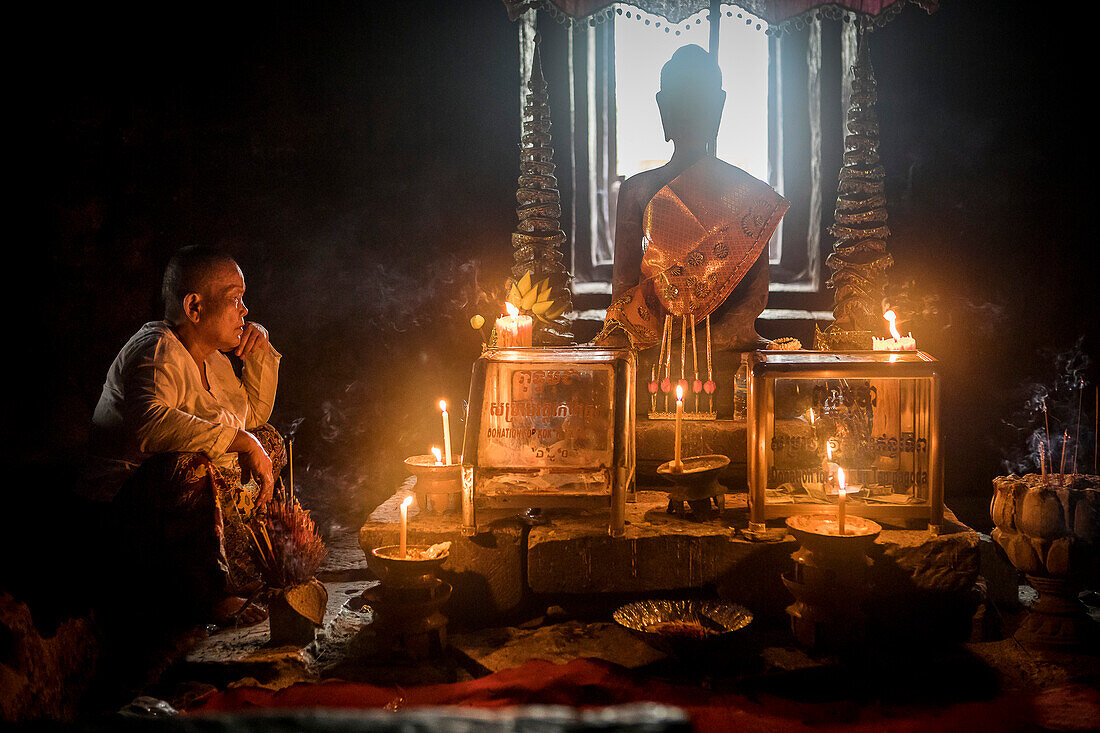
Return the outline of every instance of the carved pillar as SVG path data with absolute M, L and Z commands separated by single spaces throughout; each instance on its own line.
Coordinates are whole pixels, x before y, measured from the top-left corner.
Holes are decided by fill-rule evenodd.
M 843 163 L 839 176 L 838 195 L 831 233 L 836 239 L 833 250 L 826 260 L 826 266 L 833 272 L 827 283 L 834 291 L 834 322 L 823 332 L 816 332 L 815 349 L 871 348 L 871 333 L 879 331 L 882 325 L 881 306 L 887 270 L 894 262 L 885 242 L 890 234 L 884 189 L 885 174 L 878 151 L 879 130 L 875 108 L 877 101 L 876 82 L 868 55 L 866 40 L 861 34 L 856 62 L 852 69 L 852 89 L 848 112 Z
M 553 302 L 540 312 L 534 311 L 535 319 L 533 341 L 535 345 L 559 345 L 572 343 L 571 325 L 564 315 L 572 310 L 570 286 L 571 277 L 563 263 L 561 247 L 567 240 L 560 224 L 561 208 L 551 144 L 551 124 L 547 85 L 542 72 L 539 48 L 540 36 L 536 35 L 521 141 L 521 170 L 516 197 L 519 222 L 512 236 L 515 263 L 512 269 L 515 279 L 520 282 L 528 272 L 527 285 L 534 287 L 547 280 Z

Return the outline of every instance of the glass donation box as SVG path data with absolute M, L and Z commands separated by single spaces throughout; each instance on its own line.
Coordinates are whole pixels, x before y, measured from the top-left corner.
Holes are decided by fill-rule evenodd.
M 462 480 L 463 534 L 476 534 L 478 508 L 562 508 L 589 509 L 610 508 L 609 533 L 616 537 L 624 533 L 625 502 L 635 474 L 634 420 L 635 358 L 631 351 L 585 347 L 541 348 L 524 347 L 486 350 L 473 366 L 463 449 Z
M 758 351 L 743 355 L 749 365 L 748 396 L 748 459 L 750 527 L 763 530 L 765 519 L 835 511 L 839 489 L 845 491 L 848 513 L 870 519 L 903 521 L 926 518 L 932 529 L 943 525 L 943 482 L 940 437 L 940 378 L 937 360 L 922 352 L 913 351 Z

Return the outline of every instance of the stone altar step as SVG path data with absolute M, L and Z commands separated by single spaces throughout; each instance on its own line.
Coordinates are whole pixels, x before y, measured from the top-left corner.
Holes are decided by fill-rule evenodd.
M 486 517 L 481 534 L 464 538 L 459 514 L 429 515 L 410 509 L 409 542 L 421 545 L 451 540 L 451 554 L 440 575 L 455 587 L 447 613 L 459 625 L 486 625 L 518 610 L 531 595 L 608 594 L 659 596 L 673 591 L 715 589 L 721 598 L 748 606 L 754 613 L 780 615 L 791 599 L 781 581 L 782 573 L 790 569 L 796 541 L 775 521 L 774 542 L 756 542 L 741 531 L 748 525 L 747 494 L 726 494 L 726 510 L 720 519 L 699 524 L 667 513 L 667 493 L 642 489 L 626 508 L 626 535 L 615 539 L 607 535 L 607 511 L 545 512 L 546 524 L 530 527 L 504 511 Z M 979 534 L 958 522 L 948 510 L 944 534 L 885 527 L 875 545 L 876 581 L 882 584 L 883 596 L 968 594 L 978 577 L 980 561 Z M 374 512 L 359 532 L 359 542 L 364 551 L 397 542 L 397 506 L 413 489 L 408 483 Z

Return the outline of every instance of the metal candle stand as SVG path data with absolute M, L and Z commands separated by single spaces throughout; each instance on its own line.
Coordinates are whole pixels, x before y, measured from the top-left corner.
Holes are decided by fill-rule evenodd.
M 440 654 L 446 647 L 447 618 L 441 609 L 451 596 L 452 586 L 436 577 L 437 572 L 450 553 L 445 553 L 430 559 L 420 559 L 420 554 L 430 548 L 425 545 L 410 545 L 407 549 L 408 556 L 400 557 L 399 546 L 387 546 L 376 548 L 371 552 L 370 565 L 381 578 L 381 585 L 370 589 L 363 594 L 362 601 L 373 607 L 377 615 L 374 624 L 379 650 L 385 654 L 421 659 Z
M 668 513 L 684 514 L 683 506 L 685 502 L 690 506 L 693 520 L 702 521 L 712 519 L 720 515 L 725 506 L 726 487 L 719 482 L 717 476 L 718 472 L 729 464 L 730 460 L 727 456 L 714 454 L 690 457 L 681 459 L 682 467 L 679 471 L 673 468 L 674 461 L 665 462 L 657 468 L 657 473 L 674 484 L 668 491 L 670 500 Z
M 882 529 L 876 522 L 852 515 L 847 518 L 845 534 L 838 534 L 837 518 L 830 515 L 797 515 L 786 519 L 787 526 L 802 546 L 791 556 L 795 562 L 794 572 L 783 576 L 783 582 L 796 600 L 786 609 L 791 618 L 792 631 L 799 642 L 807 647 L 834 650 L 861 639 L 864 623 L 863 602 L 867 599 L 872 561 L 867 554 Z

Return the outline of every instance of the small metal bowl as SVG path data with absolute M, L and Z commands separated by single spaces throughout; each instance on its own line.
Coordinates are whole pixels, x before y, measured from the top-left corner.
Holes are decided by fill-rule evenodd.
M 645 600 L 627 604 L 618 608 L 613 614 L 614 621 L 650 645 L 669 654 L 678 655 L 688 652 L 703 650 L 728 641 L 733 633 L 746 627 L 753 621 L 753 615 L 749 610 L 737 604 L 715 601 L 675 600 Z

